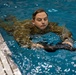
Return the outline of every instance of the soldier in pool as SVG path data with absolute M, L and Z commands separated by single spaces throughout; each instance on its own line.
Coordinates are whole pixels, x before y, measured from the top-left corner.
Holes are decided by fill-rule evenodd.
M 73 48 L 73 42 L 74 42 L 72 38 L 72 34 L 66 27 L 62 26 L 58 26 L 58 23 L 53 22 L 49 22 L 48 19 L 48 14 L 44 11 L 46 10 L 40 9 L 39 9 L 35 11 L 32 16 L 32 20 L 30 20 L 18 21 L 16 17 L 14 16 L 8 16 L 3 20 L 5 21 L 0 21 L 0 27 L 4 28 L 9 34 L 14 36 L 15 39 L 21 46 L 29 48 L 42 48 L 47 51 L 49 52 L 53 52 L 59 49 L 64 49 L 72 51 L 75 51 L 76 49 L 76 48 Z M 62 42 L 55 45 L 48 45 L 48 44 L 43 42 L 33 43 L 31 40 L 30 35 L 40 34 L 44 34 L 49 32 L 52 32 L 58 34 L 61 38 Z

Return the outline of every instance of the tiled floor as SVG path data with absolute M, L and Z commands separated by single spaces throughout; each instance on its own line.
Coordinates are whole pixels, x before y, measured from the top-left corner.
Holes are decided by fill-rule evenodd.
M 7 45 L 4 41 L 4 38 L 3 40 L 1 33 L 0 35 L 0 75 L 21 75 L 21 73 L 17 66 L 11 58 L 10 56 L 12 55 L 12 54 Z

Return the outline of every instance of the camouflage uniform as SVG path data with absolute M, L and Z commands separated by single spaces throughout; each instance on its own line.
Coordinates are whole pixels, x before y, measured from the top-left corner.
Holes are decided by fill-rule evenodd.
M 71 33 L 68 31 L 70 30 L 68 30 L 63 26 L 58 26 L 58 24 L 53 22 L 49 22 L 48 26 L 43 30 L 41 30 L 34 25 L 32 24 L 31 20 L 17 21 L 19 20 L 15 19 L 17 18 L 12 16 L 10 17 L 5 18 L 5 21 L 1 21 L 0 22 L 1 22 L 0 25 L 2 28 L 3 28 L 12 35 L 13 35 L 15 39 L 21 46 L 26 45 L 26 47 L 31 47 L 32 42 L 30 38 L 30 35 L 39 34 L 44 34 L 49 32 L 53 32 L 61 36 L 62 41 L 64 41 L 65 38 L 71 37 Z

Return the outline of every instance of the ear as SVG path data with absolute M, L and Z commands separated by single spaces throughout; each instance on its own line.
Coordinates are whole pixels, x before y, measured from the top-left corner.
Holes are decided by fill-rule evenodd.
M 34 26 L 35 22 L 32 18 L 32 23 Z

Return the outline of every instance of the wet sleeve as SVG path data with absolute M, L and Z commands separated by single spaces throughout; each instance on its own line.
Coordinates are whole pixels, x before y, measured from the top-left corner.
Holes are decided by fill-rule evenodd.
M 9 15 L 4 18 L 5 19 L 0 19 L 0 27 L 1 27 L 7 31 L 8 33 L 12 33 L 13 31 L 14 30 L 12 24 L 13 26 L 13 23 L 17 21 L 17 18 L 16 17 L 12 15 Z
M 4 29 L 5 30 L 10 34 L 14 31 L 13 30 L 12 26 L 10 22 L 4 22 L 4 21 L 0 23 L 0 27 Z
M 55 22 L 52 26 L 51 24 L 51 31 L 59 35 L 60 35 L 60 36 L 63 41 L 68 38 L 70 37 L 71 38 L 72 37 L 72 33 L 64 26 L 58 26 Z
M 30 30 L 28 29 L 20 29 L 22 28 L 15 30 L 13 34 L 13 35 L 15 39 L 19 44 L 19 45 L 23 47 L 27 47 L 30 48 L 32 41 L 31 43 L 30 36 Z
M 61 35 L 62 40 L 63 40 L 67 39 L 72 38 L 72 33 L 64 26 L 62 26 L 62 30 Z
M 19 44 L 19 45 L 23 47 L 27 47 L 30 48 L 32 43 L 30 39 L 30 34 L 31 30 L 30 27 L 30 23 L 27 21 L 23 21 L 25 22 L 16 22 L 14 25 L 14 30 L 15 28 L 13 35 L 15 39 Z

